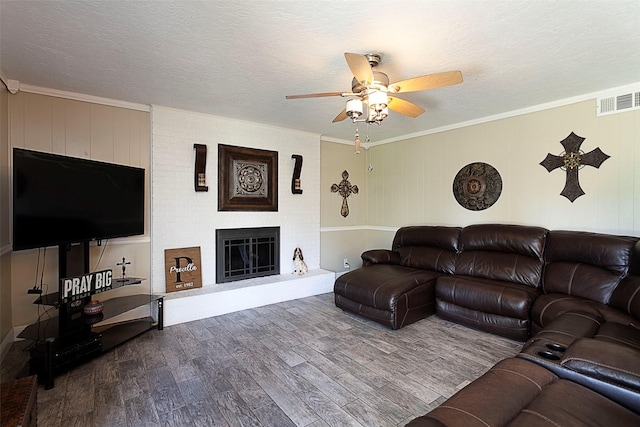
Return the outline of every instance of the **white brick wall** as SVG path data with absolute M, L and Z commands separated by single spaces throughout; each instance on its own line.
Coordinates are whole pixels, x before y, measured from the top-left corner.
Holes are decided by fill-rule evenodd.
M 293 270 L 292 257 L 294 247 L 301 246 L 309 269 L 319 269 L 320 260 L 320 136 L 315 134 L 155 106 L 152 106 L 152 216 L 152 260 L 152 285 L 155 292 L 165 292 L 164 261 L 164 249 L 201 246 L 203 288 L 215 284 L 215 229 L 220 228 L 280 226 L 281 238 L 281 273 L 286 274 Z M 229 145 L 278 151 L 278 175 L 279 208 L 278 212 L 217 212 L 217 152 L 219 143 Z M 208 192 L 194 192 L 194 166 L 195 156 L 194 143 L 205 144 L 208 150 L 206 167 Z M 303 195 L 293 195 L 290 190 L 293 167 L 292 153 L 304 156 L 301 177 Z

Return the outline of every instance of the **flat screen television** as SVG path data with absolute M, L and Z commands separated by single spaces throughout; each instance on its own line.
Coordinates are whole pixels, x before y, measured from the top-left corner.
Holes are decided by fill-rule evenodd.
M 20 250 L 95 240 L 99 240 L 144 234 L 145 169 L 23 149 L 13 148 L 13 250 Z

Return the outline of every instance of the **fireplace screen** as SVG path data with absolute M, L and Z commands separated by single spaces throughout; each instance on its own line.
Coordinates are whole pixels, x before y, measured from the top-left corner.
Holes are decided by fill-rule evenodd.
M 263 227 L 261 228 L 221 229 L 216 230 L 216 247 L 217 251 L 216 260 L 216 283 L 222 283 L 257 277 L 279 274 L 279 227 Z

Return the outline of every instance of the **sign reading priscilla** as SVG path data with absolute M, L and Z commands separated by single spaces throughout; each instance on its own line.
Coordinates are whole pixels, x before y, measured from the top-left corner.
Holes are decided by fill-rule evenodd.
M 171 292 L 202 287 L 200 247 L 189 247 L 191 248 L 169 249 L 165 250 L 165 266 L 166 292 Z
M 69 278 L 61 279 L 62 299 L 63 303 L 80 299 L 105 291 L 110 290 L 112 286 L 112 270 L 105 270 L 97 272 L 89 273 L 79 276 Z

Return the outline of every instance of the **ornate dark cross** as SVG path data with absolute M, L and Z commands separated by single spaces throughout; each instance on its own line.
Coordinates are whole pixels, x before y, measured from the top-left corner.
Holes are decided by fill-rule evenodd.
M 126 260 L 124 256 L 122 259 L 122 260 L 123 261 L 118 263 L 115 265 L 122 266 L 122 279 L 125 279 L 126 275 L 125 273 L 126 271 L 126 266 L 131 264 L 131 262 L 127 261 Z
M 548 153 L 546 157 L 540 164 L 550 172 L 558 168 L 566 170 L 566 180 L 564 188 L 560 194 L 568 199 L 573 203 L 575 199 L 585 194 L 579 183 L 578 170 L 586 165 L 598 168 L 604 161 L 610 157 L 600 150 L 600 148 L 596 148 L 588 153 L 581 152 L 580 147 L 585 138 L 579 136 L 572 132 L 569 136 L 560 142 L 566 150 L 558 156 Z
M 357 185 L 352 185 L 348 180 L 349 174 L 346 170 L 342 172 L 342 181 L 338 184 L 334 184 L 330 187 L 332 192 L 338 192 L 343 199 L 341 210 L 341 215 L 346 218 L 349 214 L 349 209 L 347 199 L 351 194 L 358 194 L 359 190 Z

